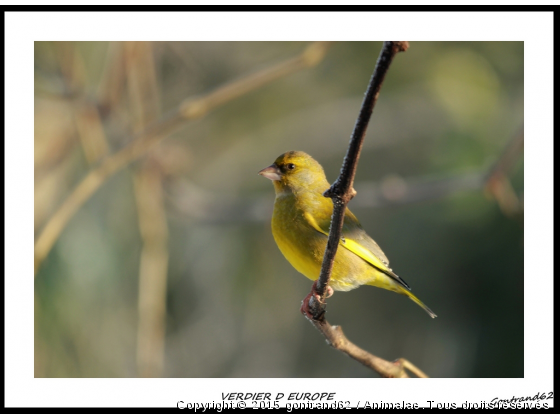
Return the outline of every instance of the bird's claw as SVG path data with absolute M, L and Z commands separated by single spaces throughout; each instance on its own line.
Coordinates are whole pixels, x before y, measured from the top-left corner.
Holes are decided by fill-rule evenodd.
M 313 292 L 310 292 L 304 299 L 302 302 L 301 308 L 300 309 L 301 313 L 309 319 L 314 319 L 314 317 L 310 310 L 309 303 L 310 299 L 314 296 Z
M 316 291 L 317 280 L 313 284 L 311 292 L 305 297 L 303 301 L 300 309 L 301 313 L 309 319 L 314 319 L 316 320 L 321 318 L 325 311 L 324 308 L 325 303 L 321 297 Z M 311 312 L 309 305 L 311 298 L 315 299 L 321 306 L 321 312 L 315 316 Z M 327 286 L 326 294 L 325 299 L 329 298 L 335 293 L 331 286 Z

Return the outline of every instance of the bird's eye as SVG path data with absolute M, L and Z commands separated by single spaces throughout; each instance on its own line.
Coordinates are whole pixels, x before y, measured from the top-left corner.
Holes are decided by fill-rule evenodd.
M 291 170 L 295 169 L 295 165 L 292 163 L 290 163 L 286 165 L 287 169 Z

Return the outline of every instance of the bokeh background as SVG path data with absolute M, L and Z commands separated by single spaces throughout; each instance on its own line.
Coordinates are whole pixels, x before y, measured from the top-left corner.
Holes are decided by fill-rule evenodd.
M 35 225 L 36 239 L 79 183 L 111 156 L 181 109 L 186 117 L 155 137 L 159 142 L 111 176 L 102 177 L 99 189 L 74 213 L 37 271 L 35 279 L 35 377 L 377 377 L 375 373 L 328 346 L 320 333 L 299 313 L 300 304 L 312 283 L 293 269 L 277 249 L 269 227 L 274 196 L 272 184 L 256 174 L 286 150 L 304 150 L 321 162 L 331 183 L 337 177 L 367 84 L 382 46 L 381 42 L 342 42 L 329 45 L 293 42 L 35 42 Z M 349 340 L 384 359 L 406 358 L 433 377 L 523 377 L 523 42 L 412 42 L 408 51 L 397 56 L 390 69 L 372 117 L 359 164 L 355 187 L 359 194 L 349 205 L 370 235 L 382 246 L 394 270 L 409 282 L 415 294 L 439 315 L 432 321 L 421 308 L 402 296 L 372 287 L 337 293 L 328 301 L 328 320 L 342 326 Z M 228 91 L 239 79 L 254 81 L 280 64 L 290 70 L 277 73 L 274 79 L 227 99 Z M 219 99 L 195 112 L 185 106 L 210 95 Z

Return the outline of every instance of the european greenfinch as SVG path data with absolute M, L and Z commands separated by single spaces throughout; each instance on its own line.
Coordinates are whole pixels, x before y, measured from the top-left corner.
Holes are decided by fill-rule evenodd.
M 330 186 L 321 165 L 309 155 L 300 151 L 290 151 L 279 156 L 272 165 L 260 171 L 259 174 L 273 181 L 276 194 L 272 219 L 272 233 L 281 252 L 296 270 L 312 280 L 318 279 L 328 238 L 333 207 L 332 200 L 322 195 Z M 365 231 L 354 214 L 347 208 L 345 214 L 341 240 L 335 258 L 327 292 L 327 297 L 333 294 L 333 289 L 339 291 L 348 291 L 365 284 L 383 288 L 407 296 L 425 310 L 433 318 L 437 317 L 429 308 L 410 292 L 410 288 L 402 278 L 394 273 L 389 266 L 389 260 L 378 245 Z M 309 316 L 309 311 L 302 306 L 302 312 Z

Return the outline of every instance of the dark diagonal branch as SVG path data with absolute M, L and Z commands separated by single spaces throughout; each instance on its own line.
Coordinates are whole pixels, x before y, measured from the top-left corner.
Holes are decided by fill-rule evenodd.
M 345 211 L 348 203 L 356 194 L 353 185 L 361 149 L 371 115 L 379 94 L 384 78 L 393 59 L 398 52 L 407 50 L 408 42 L 393 41 L 384 43 L 373 74 L 368 86 L 362 106 L 353 131 L 347 153 L 344 159 L 339 177 L 324 194 L 333 200 L 333 212 L 328 241 L 325 251 L 320 276 L 314 285 L 315 291 L 324 301 L 342 231 Z M 325 308 L 316 299 L 311 298 L 309 302 L 309 309 L 313 317 L 311 321 L 315 326 L 326 338 L 329 344 L 338 350 L 343 352 L 368 367 L 374 370 L 384 377 L 408 377 L 405 369 L 409 370 L 419 377 L 427 376 L 407 360 L 401 359 L 394 362 L 390 362 L 373 355 L 353 344 L 344 335 L 340 326 L 331 326 L 325 318 Z
M 385 43 L 379 57 L 373 74 L 370 80 L 360 112 L 356 121 L 347 152 L 342 165 L 341 172 L 338 178 L 324 194 L 325 197 L 330 197 L 333 201 L 333 213 L 328 241 L 323 260 L 320 276 L 316 286 L 317 294 L 324 298 L 326 293 L 326 288 L 331 275 L 334 260 L 340 240 L 346 206 L 351 199 L 356 195 L 353 184 L 360 154 L 367 127 L 386 74 L 393 59 L 398 52 L 408 49 L 408 42 L 390 41 Z M 318 302 L 314 302 L 310 310 L 316 309 L 315 313 L 319 315 L 321 311 Z

